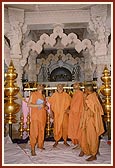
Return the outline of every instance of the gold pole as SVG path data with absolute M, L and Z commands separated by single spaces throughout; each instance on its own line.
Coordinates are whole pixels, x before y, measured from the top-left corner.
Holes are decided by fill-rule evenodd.
M 103 72 L 104 75 L 101 77 L 101 80 L 105 83 L 102 83 L 102 86 L 100 91 L 104 97 L 103 100 L 104 98 L 103 104 L 103 108 L 105 113 L 105 117 L 103 118 L 105 118 L 105 122 L 107 122 L 107 128 L 108 136 L 108 140 L 111 139 L 111 85 L 110 87 L 111 83 L 111 78 L 110 73 L 106 65 Z
M 5 123 L 8 123 L 9 125 L 9 134 L 12 140 L 12 124 L 17 122 L 16 117 L 16 115 L 15 114 L 19 112 L 20 108 L 20 105 L 13 100 L 18 99 L 15 97 L 19 91 L 19 86 L 18 88 L 15 84 L 16 81 L 14 80 L 16 79 L 18 75 L 15 71 L 14 64 L 13 66 L 13 62 L 11 59 L 10 65 L 9 65 L 7 73 L 5 73 L 5 78 L 6 78 L 4 87 L 5 101 L 4 105 L 5 119 Z

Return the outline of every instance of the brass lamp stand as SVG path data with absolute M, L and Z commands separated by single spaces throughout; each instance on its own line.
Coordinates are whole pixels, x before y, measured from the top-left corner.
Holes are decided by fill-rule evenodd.
M 20 126 L 20 127 L 18 131 L 20 132 L 20 136 L 22 140 L 23 136 L 23 132 L 26 131 L 28 134 L 29 136 L 30 130 L 30 114 L 28 114 L 27 117 L 27 122 L 26 123 L 27 127 L 25 129 L 24 126 L 24 118 L 23 114 L 20 118 L 20 124 L 19 122 Z
M 49 137 L 50 135 L 51 128 L 50 127 L 50 115 L 51 114 L 47 113 L 47 118 L 46 131 L 46 136 Z
M 15 70 L 12 59 L 8 68 L 8 70 L 5 74 L 5 79 L 6 77 L 4 89 L 5 99 L 4 97 L 5 101 L 4 106 L 5 119 L 5 123 L 8 123 L 9 125 L 9 135 L 11 138 L 12 140 L 12 124 L 17 122 L 16 120 L 16 116 L 15 114 L 19 112 L 20 108 L 20 105 L 13 100 L 18 99 L 15 97 L 16 95 L 19 91 L 19 86 L 18 88 L 15 84 L 16 81 L 14 80 L 16 79 L 18 75 L 15 71 L 14 73 Z
M 104 74 L 101 78 L 101 80 L 105 83 L 102 83 L 102 87 L 103 86 L 101 90 L 100 90 L 103 96 L 104 96 L 103 107 L 105 114 L 105 118 L 104 116 L 105 121 L 107 124 L 108 140 L 112 139 L 111 138 L 111 78 L 110 73 L 107 67 L 105 66 L 103 73 Z

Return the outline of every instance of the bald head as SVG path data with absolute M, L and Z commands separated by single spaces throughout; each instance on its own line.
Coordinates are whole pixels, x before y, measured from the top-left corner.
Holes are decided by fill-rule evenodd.
M 80 88 L 79 83 L 75 82 L 73 85 L 73 89 L 76 90 L 78 90 Z
M 39 91 L 43 91 L 44 87 L 42 84 L 38 84 L 37 87 L 38 92 Z
M 63 84 L 58 84 L 57 87 L 57 91 L 60 93 L 64 92 L 63 91 Z
M 94 91 L 93 86 L 91 85 L 86 85 L 85 88 L 85 92 L 86 92 L 90 93 Z

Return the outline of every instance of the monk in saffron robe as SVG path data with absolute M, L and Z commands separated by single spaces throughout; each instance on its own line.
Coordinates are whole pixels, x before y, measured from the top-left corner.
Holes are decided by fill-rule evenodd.
M 69 114 L 69 119 L 68 134 L 68 138 L 70 138 L 75 146 L 73 149 L 76 149 L 74 148 L 78 147 L 79 142 L 78 141 L 78 137 L 79 137 L 81 132 L 80 131 L 79 126 L 80 124 L 81 114 L 83 110 L 83 92 L 80 90 L 79 83 L 78 84 L 77 82 L 73 84 L 73 87 L 74 91 L 73 96 L 71 102 Z
M 84 103 L 84 110 L 82 114 L 80 123 L 80 127 L 82 131 L 82 133 L 80 141 L 81 151 L 79 155 L 81 158 L 84 154 L 87 155 L 92 155 L 87 159 L 85 160 L 89 161 L 96 160 L 97 158 L 96 156 L 98 152 L 99 144 L 99 136 L 104 133 L 104 127 L 102 117 L 103 114 L 104 116 L 104 113 L 101 105 L 95 92 L 93 92 L 93 87 L 91 86 L 86 86 L 85 90 Z
M 53 110 L 54 118 L 54 136 L 55 142 L 53 146 L 54 147 L 56 147 L 58 143 L 58 142 L 62 137 L 64 141 L 65 146 L 66 145 L 69 146 L 68 142 L 67 144 L 68 132 L 68 119 L 69 115 L 68 112 L 70 105 L 71 97 L 67 93 L 63 91 L 63 86 L 62 84 L 58 84 L 57 89 L 57 91 L 50 97 L 48 101 L 49 101 L 52 112 Z
M 45 148 L 43 148 L 44 142 L 44 134 L 46 122 L 46 113 L 45 98 L 42 93 L 43 89 L 43 85 L 38 85 L 37 87 L 37 91 L 31 93 L 30 100 L 29 98 L 28 106 L 31 107 L 31 113 L 30 117 L 31 121 L 30 126 L 30 139 L 31 151 L 31 155 L 34 156 L 36 155 L 35 151 L 35 147 L 37 143 L 38 148 L 43 149 Z

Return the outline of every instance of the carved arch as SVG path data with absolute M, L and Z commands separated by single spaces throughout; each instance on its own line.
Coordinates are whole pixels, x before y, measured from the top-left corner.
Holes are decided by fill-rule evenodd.
M 72 73 L 73 67 L 73 66 L 79 62 L 81 60 L 77 57 L 75 58 L 74 59 L 70 53 L 69 53 L 65 55 L 63 52 L 63 50 L 57 50 L 57 53 L 55 55 L 51 54 L 48 55 L 47 59 L 41 58 L 42 59 L 37 59 L 39 60 L 38 62 L 36 71 L 39 72 L 40 68 L 43 64 L 47 67 L 49 68 L 50 72 L 50 73 L 55 69 L 59 67 L 64 67 L 71 71 Z M 61 55 L 61 59 L 60 57 Z
M 61 25 L 56 26 L 53 30 L 53 33 L 49 35 L 45 33 L 43 33 L 40 37 L 40 39 L 36 42 L 32 41 L 32 40 L 27 43 L 26 46 L 23 51 L 23 55 L 24 57 L 22 61 L 22 64 L 26 63 L 25 61 L 28 56 L 29 51 L 31 50 L 36 51 L 39 55 L 42 52 L 44 44 L 50 45 L 52 48 L 56 43 L 56 38 L 59 36 L 61 38 L 61 42 L 65 47 L 70 44 L 73 43 L 75 44 L 75 49 L 79 54 L 83 49 L 84 51 L 87 47 L 87 49 L 91 49 L 93 47 L 90 40 L 89 39 L 79 40 L 76 34 L 75 33 L 71 33 L 67 35 L 63 32 L 63 27 L 62 29 Z

